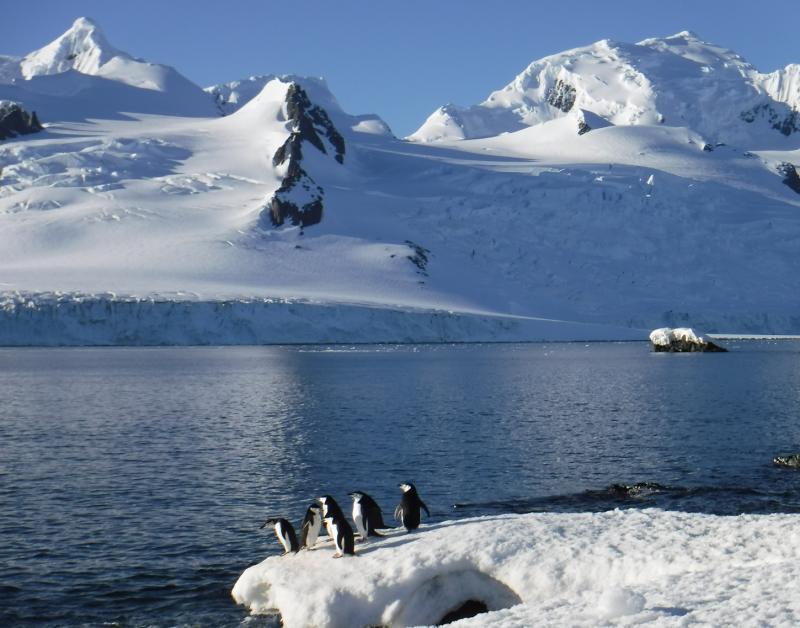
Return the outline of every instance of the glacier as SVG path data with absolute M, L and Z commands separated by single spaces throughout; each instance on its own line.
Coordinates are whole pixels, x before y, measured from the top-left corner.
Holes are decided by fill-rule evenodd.
M 687 32 L 628 45 L 607 40 L 539 60 L 482 104 L 469 108 L 445 107 L 409 139 L 398 139 L 378 115 L 345 113 L 322 78 L 266 74 L 201 89 L 170 67 L 142 61 L 111 46 L 95 23 L 81 17 L 62 37 L 22 58 L 0 57 L 0 97 L 37 113 L 44 131 L 0 142 L 0 291 L 3 344 L 48 343 L 328 342 L 643 339 L 654 327 L 698 327 L 710 333 L 788 334 L 800 332 L 800 282 L 795 263 L 800 243 L 800 196 L 791 185 L 800 157 L 798 65 L 763 75 L 736 54 Z M 287 99 L 294 89 L 306 93 L 312 109 L 324 113 L 343 143 L 342 162 L 327 138 L 319 149 L 311 136 L 296 137 L 300 122 L 290 115 Z M 272 223 L 264 211 L 289 202 L 312 208 L 315 219 Z M 298 159 L 276 159 L 288 141 Z M 94 308 L 106 308 L 115 315 L 94 320 Z M 287 320 L 288 304 L 302 315 Z

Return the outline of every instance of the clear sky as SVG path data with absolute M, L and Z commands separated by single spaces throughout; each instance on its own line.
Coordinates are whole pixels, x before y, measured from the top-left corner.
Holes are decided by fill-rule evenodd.
M 647 0 L 568 1 L 500 0 L 280 0 L 138 0 L 126 2 L 106 0 L 38 0 L 34 3 L 3 1 L 0 54 L 23 55 L 49 42 L 68 28 L 77 16 L 94 18 L 114 46 L 138 57 L 172 66 L 203 87 L 256 74 L 292 73 L 325 77 L 343 108 L 351 113 L 379 113 L 400 137 L 413 132 L 436 107 L 449 102 L 464 105 L 479 103 L 538 58 L 605 38 L 629 42 L 691 29 L 705 40 L 733 49 L 764 72 L 800 61 L 800 37 L 797 33 L 797 8 L 794 2 L 761 4 L 752 0 L 670 0 L 652 3 Z

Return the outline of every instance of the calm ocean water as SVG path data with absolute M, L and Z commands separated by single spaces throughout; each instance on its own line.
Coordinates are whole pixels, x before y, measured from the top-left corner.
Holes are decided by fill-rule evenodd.
M 270 625 L 270 620 L 252 620 L 230 600 L 230 588 L 244 568 L 279 550 L 273 535 L 257 529 L 268 515 L 285 516 L 298 523 L 313 497 L 330 492 L 348 509 L 347 492 L 358 488 L 374 495 L 388 516 L 399 499 L 398 481 L 414 480 L 436 520 L 493 513 L 651 506 L 725 514 L 748 512 L 800 512 L 800 473 L 771 466 L 776 453 L 800 451 L 800 342 L 737 341 L 729 354 L 687 355 L 650 354 L 645 343 L 331 347 L 0 349 L 0 625 Z M 631 495 L 612 484 L 654 483 Z

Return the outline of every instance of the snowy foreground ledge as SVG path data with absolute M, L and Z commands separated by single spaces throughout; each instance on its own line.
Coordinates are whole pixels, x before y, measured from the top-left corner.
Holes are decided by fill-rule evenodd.
M 333 560 L 330 542 L 320 542 L 315 550 L 279 557 L 275 556 L 245 570 L 232 590 L 234 599 L 257 613 L 279 610 L 286 626 L 405 626 L 433 624 L 468 599 L 482 600 L 491 611 L 460 622 L 458 626 L 594 626 L 602 624 L 676 626 L 690 624 L 800 626 L 800 515 L 746 515 L 730 517 L 649 510 L 618 510 L 604 513 L 506 515 L 448 522 L 422 528 L 413 534 L 395 532 L 388 538 L 357 545 L 357 556 Z

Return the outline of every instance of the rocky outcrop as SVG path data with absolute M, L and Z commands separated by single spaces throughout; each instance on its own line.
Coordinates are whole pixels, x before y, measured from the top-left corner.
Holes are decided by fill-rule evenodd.
M 0 104 L 0 140 L 12 138 L 21 135 L 29 134 L 37 132 L 43 129 L 35 111 L 29 114 L 17 103 L 3 100 Z
M 660 328 L 651 332 L 649 336 L 652 348 L 654 352 L 725 352 L 728 350 L 695 333 L 691 328 Z
M 546 99 L 548 103 L 565 113 L 569 112 L 575 104 L 577 92 L 573 86 L 558 78 L 553 86 L 547 90 Z
M 286 166 L 286 172 L 280 186 L 262 211 L 262 222 L 266 221 L 272 226 L 280 226 L 288 222 L 293 225 L 304 227 L 318 223 L 322 220 L 324 191 L 302 166 L 304 145 L 309 144 L 322 153 L 333 157 L 337 163 L 344 164 L 345 146 L 344 139 L 334 126 L 325 110 L 311 102 L 302 87 L 294 82 L 288 89 L 286 99 L 286 116 L 293 126 L 290 135 L 273 156 L 273 166 Z
M 782 182 L 795 192 L 800 194 L 800 175 L 798 172 L 797 167 L 792 164 L 784 161 L 777 166 L 777 171 L 783 178 Z
M 754 122 L 757 118 L 761 117 L 765 118 L 772 128 L 778 131 L 785 136 L 789 136 L 795 132 L 800 132 L 800 112 L 792 109 L 785 113 L 778 112 L 773 105 L 769 103 L 762 103 L 740 114 L 741 119 L 748 123 Z

